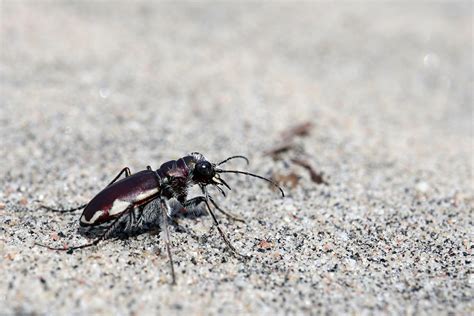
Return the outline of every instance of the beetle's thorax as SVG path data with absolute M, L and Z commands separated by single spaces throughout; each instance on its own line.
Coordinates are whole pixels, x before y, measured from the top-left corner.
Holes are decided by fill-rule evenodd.
M 155 170 L 160 180 L 161 194 L 167 198 L 177 198 L 180 202 L 184 202 L 186 200 L 188 187 L 194 184 L 192 177 L 192 172 L 196 163 L 204 159 L 204 156 L 198 153 L 192 153 L 187 156 L 180 158 L 176 160 L 172 160 L 162 164 L 159 169 Z

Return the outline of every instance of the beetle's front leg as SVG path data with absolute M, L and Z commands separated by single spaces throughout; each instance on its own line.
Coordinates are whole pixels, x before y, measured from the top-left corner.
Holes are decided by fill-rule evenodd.
M 216 226 L 218 231 L 226 244 L 228 247 L 234 254 L 244 258 L 248 257 L 247 256 L 240 254 L 226 237 L 220 225 L 205 196 L 199 196 L 194 198 L 193 198 L 184 203 L 185 206 L 190 205 L 196 206 L 201 203 L 204 202 L 207 208 L 208 212 L 211 216 Z M 220 211 L 224 214 L 228 216 L 230 215 L 228 214 L 219 208 L 205 190 L 203 189 L 204 193 L 209 197 L 209 199 L 216 209 Z
M 243 219 L 230 213 L 225 211 L 218 206 L 218 205 L 210 195 L 209 196 L 209 200 L 216 209 L 220 212 L 225 215 L 229 218 L 236 221 L 245 222 Z M 183 206 L 186 208 L 189 207 L 196 207 L 201 203 L 206 201 L 206 198 L 203 196 L 199 196 L 194 198 L 193 198 L 185 202 Z
M 217 210 L 221 212 L 221 213 L 225 215 L 229 218 L 236 221 L 243 222 L 244 224 L 245 220 L 237 216 L 225 211 L 218 206 L 218 205 L 210 195 L 209 196 L 209 200 Z
M 224 233 L 216 217 L 209 204 L 207 199 L 205 198 L 204 202 L 206 206 L 208 211 L 212 218 L 219 233 L 223 239 L 228 248 L 230 249 L 233 254 L 242 258 L 250 258 L 247 256 L 239 253 L 228 239 Z M 205 193 L 207 197 L 208 195 L 207 191 L 206 190 Z

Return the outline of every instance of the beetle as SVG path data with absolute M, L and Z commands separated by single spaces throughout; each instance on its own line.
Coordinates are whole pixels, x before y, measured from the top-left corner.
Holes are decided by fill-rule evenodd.
M 261 179 L 270 183 L 278 188 L 283 198 L 284 190 L 271 180 L 253 173 L 237 170 L 226 170 L 218 167 L 235 158 L 243 159 L 248 163 L 248 158 L 240 155 L 232 156 L 218 163 L 210 163 L 201 153 L 193 152 L 181 158 L 163 163 L 158 169 L 154 170 L 149 166 L 144 170 L 132 174 L 128 167 L 123 168 L 113 180 L 88 203 L 68 210 L 55 209 L 47 206 L 41 207 L 58 212 L 69 212 L 84 209 L 79 221 L 81 227 L 92 227 L 110 223 L 103 233 L 92 242 L 73 247 L 56 248 L 41 244 L 36 244 L 53 250 L 64 250 L 71 251 L 77 249 L 93 246 L 105 239 L 116 229 L 116 223 L 126 216 L 134 216 L 136 210 L 143 211 L 143 207 L 158 199 L 163 236 L 169 259 L 172 277 L 173 285 L 176 281 L 171 251 L 168 224 L 168 220 L 172 215 L 171 199 L 175 199 L 185 208 L 197 206 L 204 203 L 216 226 L 219 233 L 227 246 L 235 256 L 246 257 L 237 252 L 224 233 L 210 205 L 228 217 L 239 220 L 219 207 L 207 190 L 207 186 L 213 186 L 225 196 L 224 188 L 231 189 L 230 187 L 220 175 L 224 173 L 242 174 Z M 189 188 L 195 185 L 199 186 L 203 195 L 187 199 Z M 124 173 L 124 178 L 120 179 Z

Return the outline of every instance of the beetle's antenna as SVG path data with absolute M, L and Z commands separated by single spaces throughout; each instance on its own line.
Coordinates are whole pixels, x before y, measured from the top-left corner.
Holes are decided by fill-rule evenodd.
M 218 166 L 227 162 L 233 159 L 239 158 L 245 160 L 247 164 L 248 165 L 249 165 L 249 161 L 248 158 L 242 155 L 237 155 L 229 157 L 228 158 L 218 163 L 217 166 Z
M 283 189 L 277 184 L 273 181 L 261 176 L 251 173 L 243 171 L 237 170 L 226 170 L 216 169 L 216 172 L 221 173 L 231 173 L 242 174 L 254 177 L 261 179 L 270 183 L 277 188 L 278 188 L 281 193 L 282 197 L 286 196 L 285 195 Z

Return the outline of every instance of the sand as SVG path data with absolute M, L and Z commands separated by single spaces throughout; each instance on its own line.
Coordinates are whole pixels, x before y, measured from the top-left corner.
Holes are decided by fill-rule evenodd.
M 77 315 L 143 315 L 170 314 L 197 315 L 352 314 L 394 314 L 467 315 L 473 312 L 472 271 L 473 166 L 472 81 L 472 2 L 400 4 L 352 3 L 203 3 L 53 2 L 0 2 L 0 136 L 0 314 Z M 178 285 L 171 287 L 169 264 L 160 234 L 154 229 L 126 239 L 106 241 L 98 246 L 68 254 L 34 246 L 35 241 L 55 246 L 78 245 L 89 240 L 78 232 L 80 212 L 64 215 L 37 209 L 42 204 L 67 208 L 88 202 L 126 165 L 134 172 L 178 158 L 197 150 L 214 163 L 234 154 L 248 155 L 251 165 L 236 160 L 226 167 L 248 170 L 279 181 L 287 194 L 283 199 L 263 181 L 236 175 L 224 176 L 232 188 L 226 198 L 217 195 L 220 206 L 246 219 L 245 224 L 218 217 L 236 249 L 252 258 L 243 260 L 234 257 L 226 248 L 208 215 L 180 216 L 170 230 Z M 304 122 L 312 127 L 285 140 L 282 133 Z M 309 164 L 314 176 L 297 162 Z M 282 145 L 277 155 L 268 152 Z

